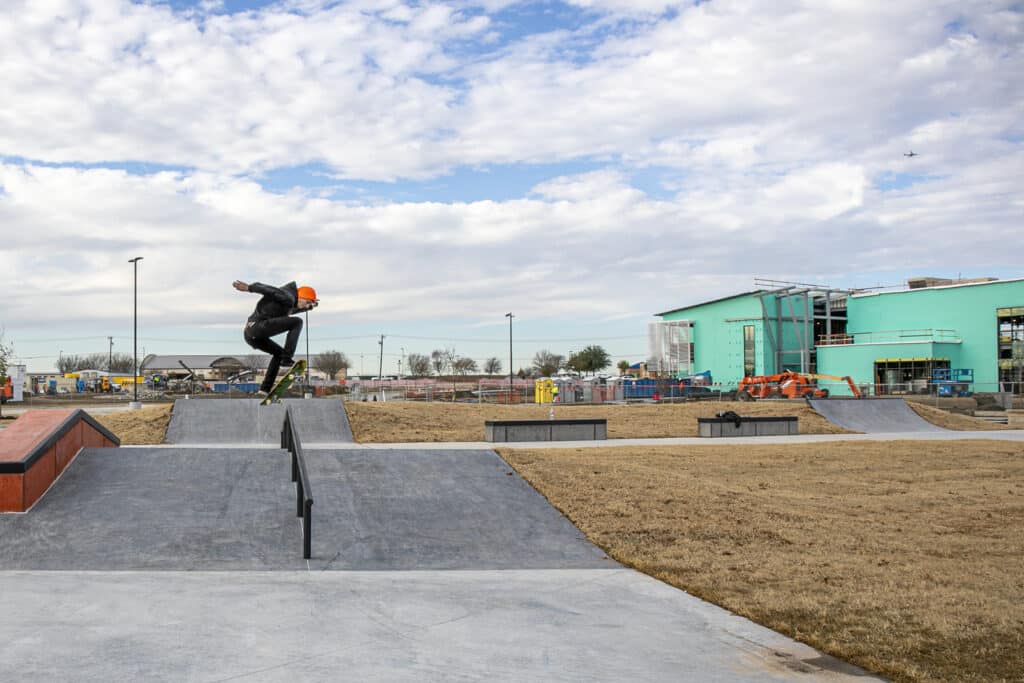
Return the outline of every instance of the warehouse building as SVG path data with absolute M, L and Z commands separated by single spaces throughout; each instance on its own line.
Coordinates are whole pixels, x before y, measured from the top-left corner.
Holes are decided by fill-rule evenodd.
M 656 314 L 662 321 L 651 324 L 649 368 L 668 374 L 684 375 L 709 369 L 716 381 L 728 386 L 745 376 L 769 375 L 785 371 L 852 377 L 854 382 L 877 394 L 924 393 L 935 390 L 934 378 L 973 379 L 972 392 L 1022 392 L 1024 377 L 1024 279 L 955 281 L 936 278 L 915 278 L 901 291 L 858 291 L 760 280 L 761 289 Z M 842 382 L 835 384 L 835 391 L 844 394 Z

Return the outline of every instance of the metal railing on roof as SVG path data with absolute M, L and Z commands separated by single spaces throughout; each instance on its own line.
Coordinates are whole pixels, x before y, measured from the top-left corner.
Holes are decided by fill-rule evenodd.
M 827 335 L 820 335 L 817 342 L 817 346 L 860 344 L 933 342 L 942 343 L 961 343 L 962 339 L 957 331 L 952 329 L 925 328 L 921 329 L 889 330 L 845 333 Z

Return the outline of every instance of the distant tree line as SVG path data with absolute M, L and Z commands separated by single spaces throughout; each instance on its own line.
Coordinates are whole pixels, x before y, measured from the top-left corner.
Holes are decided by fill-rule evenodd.
M 72 354 L 62 355 L 58 358 L 57 367 L 59 373 L 63 374 L 76 372 L 84 370 L 95 370 L 108 371 L 112 373 L 126 373 L 130 374 L 134 372 L 135 362 L 132 354 L 122 353 L 94 353 L 85 355 Z M 140 365 L 143 359 L 139 358 Z
M 447 347 L 433 350 L 429 355 L 412 353 L 406 357 L 406 374 L 415 377 L 443 376 L 458 377 L 482 372 L 487 375 L 500 375 L 503 371 L 503 363 L 498 357 L 488 358 L 481 368 L 475 360 L 458 354 L 455 349 Z M 521 378 L 530 377 L 549 377 L 562 370 L 592 374 L 600 372 L 611 365 L 611 358 L 607 351 L 598 345 L 590 345 L 579 351 L 566 356 L 546 350 L 537 351 L 529 368 L 520 368 L 516 374 Z M 622 361 L 619 365 L 620 370 L 629 368 L 628 362 Z
M 427 377 L 431 376 L 456 378 L 481 373 L 488 375 L 500 375 L 504 370 L 502 361 L 496 357 L 489 357 L 480 368 L 476 360 L 459 354 L 454 347 L 434 349 L 430 354 L 411 353 L 406 357 L 405 374 L 414 377 Z M 534 377 L 549 377 L 561 371 L 569 371 L 581 374 L 595 374 L 612 365 L 608 352 L 600 345 L 590 345 L 580 351 L 562 355 L 546 349 L 537 351 L 529 368 L 519 368 L 515 374 L 521 378 Z M 58 371 L 63 374 L 85 370 L 108 370 L 113 373 L 132 373 L 135 361 L 130 353 L 93 354 L 63 354 L 58 360 Z M 352 367 L 350 360 L 342 351 L 326 350 L 316 354 L 313 366 L 331 378 Z M 240 358 L 245 369 L 257 370 L 264 366 L 265 357 L 260 354 L 251 354 Z M 620 361 L 617 366 L 622 374 L 630 368 L 628 361 Z

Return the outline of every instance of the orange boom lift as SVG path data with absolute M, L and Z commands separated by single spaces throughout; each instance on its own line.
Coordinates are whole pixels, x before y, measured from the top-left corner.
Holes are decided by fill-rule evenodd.
M 817 387 L 816 380 L 821 379 L 828 379 L 847 382 L 854 397 L 861 398 L 861 393 L 849 376 L 842 377 L 822 374 L 805 374 L 793 372 L 784 372 L 778 374 L 762 376 L 749 376 L 741 379 L 738 389 L 737 398 L 741 400 L 750 400 L 766 398 L 824 398 L 829 396 L 829 389 Z

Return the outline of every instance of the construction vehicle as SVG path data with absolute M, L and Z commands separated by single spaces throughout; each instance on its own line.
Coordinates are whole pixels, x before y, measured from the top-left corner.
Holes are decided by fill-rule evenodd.
M 819 379 L 829 379 L 847 382 L 854 397 L 860 399 L 861 393 L 849 376 L 843 377 L 819 374 L 805 374 L 789 371 L 773 375 L 744 377 L 739 383 L 737 394 L 738 400 L 750 400 L 766 398 L 825 398 L 829 396 L 828 388 L 820 388 L 815 381 Z
M 832 380 L 840 382 L 846 382 L 854 398 L 862 398 L 862 393 L 853 381 L 850 376 L 838 376 L 823 374 L 810 374 L 805 376 L 813 380 L 824 379 Z

